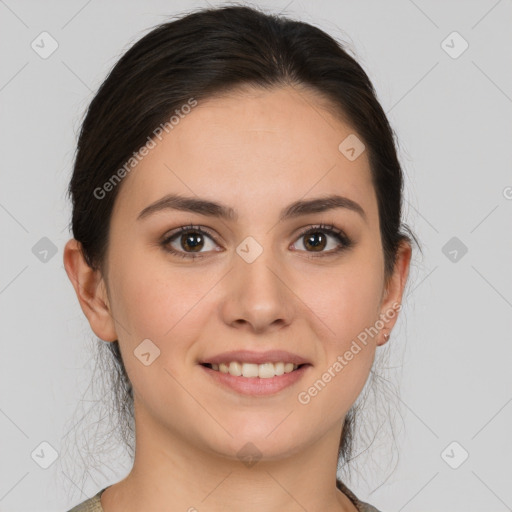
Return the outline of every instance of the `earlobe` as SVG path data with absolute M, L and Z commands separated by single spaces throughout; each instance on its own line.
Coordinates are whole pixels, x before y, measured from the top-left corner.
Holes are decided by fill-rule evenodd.
M 76 239 L 71 239 L 65 245 L 63 257 L 64 266 L 67 274 L 74 288 L 82 310 L 87 318 L 92 329 L 99 338 L 105 341 L 114 341 L 118 338 L 115 329 L 115 325 L 111 312 L 104 279 L 99 270 L 92 269 L 86 262 L 81 249 L 81 245 Z
M 403 294 L 408 277 L 412 250 L 410 243 L 404 240 L 399 247 L 395 264 L 393 274 L 388 281 L 381 306 L 381 310 L 380 317 L 385 325 L 377 341 L 377 346 L 384 345 L 389 340 L 391 331 L 397 320 L 401 305 Z

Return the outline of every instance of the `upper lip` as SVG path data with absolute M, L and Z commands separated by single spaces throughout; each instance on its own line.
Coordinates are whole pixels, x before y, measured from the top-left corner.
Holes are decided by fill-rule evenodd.
M 244 350 L 235 350 L 218 354 L 214 356 L 208 357 L 203 360 L 199 361 L 199 364 L 213 364 L 228 363 L 234 361 L 245 363 L 261 364 L 269 362 L 276 363 L 278 362 L 291 363 L 298 365 L 305 364 L 310 364 L 308 360 L 296 354 L 287 351 L 279 350 L 271 350 L 263 352 L 259 352 Z

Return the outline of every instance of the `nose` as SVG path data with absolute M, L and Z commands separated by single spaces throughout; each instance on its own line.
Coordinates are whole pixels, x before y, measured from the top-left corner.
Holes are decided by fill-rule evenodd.
M 233 268 L 226 278 L 228 283 L 226 287 L 221 312 L 224 322 L 231 327 L 243 328 L 254 333 L 262 333 L 266 331 L 277 330 L 289 325 L 292 321 L 295 313 L 297 299 L 287 283 L 287 273 L 274 257 L 271 249 L 266 249 L 251 264 L 236 254 Z

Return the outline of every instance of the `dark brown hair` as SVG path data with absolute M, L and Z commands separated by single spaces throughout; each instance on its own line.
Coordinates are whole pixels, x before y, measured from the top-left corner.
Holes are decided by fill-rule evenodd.
M 332 111 L 348 122 L 366 146 L 370 162 L 372 179 L 377 198 L 386 278 L 391 275 L 400 243 L 415 237 L 401 221 L 403 177 L 395 146 L 394 135 L 367 74 L 340 42 L 312 25 L 245 6 L 233 5 L 194 11 L 158 26 L 133 45 L 114 66 L 91 102 L 82 125 L 77 146 L 76 158 L 68 192 L 72 202 L 72 234 L 80 242 L 84 257 L 91 268 L 103 270 L 109 237 L 109 225 L 115 200 L 123 183 L 118 184 L 100 200 L 93 192 L 105 184 L 176 110 L 193 98 L 198 101 L 233 91 L 246 85 L 268 89 L 288 85 L 311 90 L 321 97 Z M 114 364 L 111 368 L 117 409 L 120 414 L 120 428 L 128 427 L 133 434 L 133 393 L 116 340 L 107 344 Z M 350 461 L 355 417 L 352 409 L 346 417 L 339 447 L 339 463 Z M 130 433 L 123 438 L 129 443 Z

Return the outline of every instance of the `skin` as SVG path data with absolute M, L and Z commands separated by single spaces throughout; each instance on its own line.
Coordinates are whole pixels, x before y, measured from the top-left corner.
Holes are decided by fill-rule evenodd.
M 238 94 L 201 101 L 124 179 L 113 210 L 105 275 L 88 267 L 74 238 L 66 244 L 63 263 L 94 333 L 105 342 L 118 339 L 135 396 L 136 452 L 133 468 L 126 478 L 106 490 L 100 499 L 105 512 L 150 510 L 225 512 L 227 502 L 231 511 L 356 511 L 348 498 L 335 487 L 337 452 L 344 417 L 361 391 L 369 375 L 377 347 L 387 342 L 383 333 L 389 333 L 397 319 L 397 313 L 308 404 L 300 404 L 296 395 L 311 386 L 349 347 L 358 334 L 400 303 L 408 274 L 411 252 L 408 242 L 401 245 L 393 275 L 385 281 L 376 194 L 372 186 L 367 152 L 351 162 L 337 149 L 341 141 L 354 132 L 349 125 L 332 116 L 313 92 L 290 87 L 266 91 L 246 88 Z M 312 365 L 301 381 L 270 397 L 247 397 L 215 384 L 197 361 L 233 349 L 265 350 L 285 349 L 307 358 Z M 236 221 L 169 209 L 137 221 L 139 212 L 168 193 L 197 196 L 228 205 L 239 213 Z M 201 259 L 187 259 L 167 253 L 159 242 L 174 229 L 190 224 L 208 228 L 216 240 L 204 235 Z M 366 218 L 344 207 L 278 222 L 279 211 L 294 201 L 325 196 L 334 193 L 350 198 L 363 208 Z M 332 224 L 353 240 L 353 246 L 333 255 L 326 255 L 340 244 L 332 234 L 324 233 L 328 245 L 319 253 L 306 244 L 308 236 L 300 236 L 301 230 L 321 223 Z M 132 353 L 145 338 L 160 348 L 160 356 L 147 367 Z M 264 250 L 254 262 L 248 263 L 235 252 L 238 245 L 250 235 Z M 262 457 L 251 468 L 242 463 L 236 453 L 249 441 L 257 447 Z M 171 246 L 188 255 L 178 235 Z

